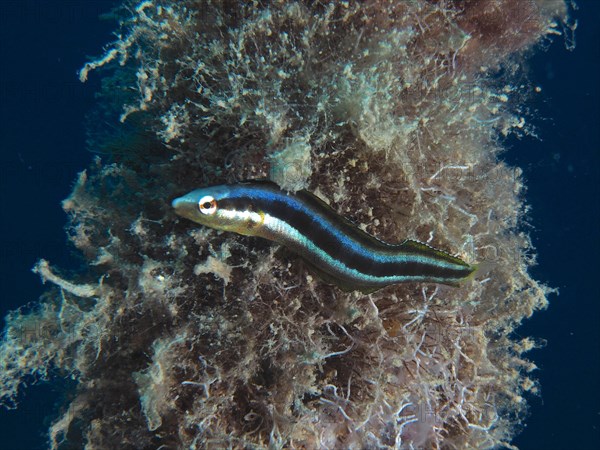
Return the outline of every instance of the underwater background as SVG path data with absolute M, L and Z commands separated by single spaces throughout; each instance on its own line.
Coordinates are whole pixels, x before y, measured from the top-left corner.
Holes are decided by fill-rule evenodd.
M 529 395 L 530 415 L 523 430 L 512 443 L 523 449 L 595 448 L 600 442 L 600 391 L 596 386 L 600 375 L 600 276 L 597 258 L 600 253 L 600 211 L 599 196 L 600 174 L 600 122 L 598 83 L 600 59 L 600 2 L 579 0 L 577 10 L 572 13 L 578 22 L 575 51 L 566 51 L 563 37 L 556 37 L 546 51 L 539 50 L 530 60 L 530 80 L 543 89 L 525 105 L 536 111 L 534 123 L 538 137 L 508 138 L 502 159 L 523 169 L 533 242 L 538 255 L 538 265 L 532 269 L 533 278 L 559 289 L 560 295 L 549 295 L 550 306 L 524 322 L 518 333 L 547 341 L 545 346 L 528 354 L 540 369 L 535 374 L 541 384 L 541 396 Z M 39 297 L 45 291 L 37 275 L 30 270 L 41 257 L 62 268 L 77 268 L 77 260 L 65 242 L 66 217 L 59 203 L 69 195 L 78 172 L 90 165 L 93 155 L 85 150 L 85 115 L 94 104 L 100 76 L 92 76 L 84 85 L 78 81 L 77 72 L 87 60 L 112 39 L 113 22 L 99 20 L 99 15 L 110 10 L 118 2 L 87 2 L 3 1 L 0 16 L 0 83 L 1 137 L 0 160 L 1 268 L 2 294 L 0 302 L 1 315 Z M 48 429 L 64 396 L 69 396 L 69 383 L 56 376 L 53 382 L 32 386 L 20 393 L 18 410 L 0 410 L 0 449 L 45 449 Z

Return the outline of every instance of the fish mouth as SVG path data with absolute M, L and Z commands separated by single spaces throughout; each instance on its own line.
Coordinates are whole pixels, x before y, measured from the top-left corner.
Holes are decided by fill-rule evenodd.
M 186 199 L 183 197 L 179 197 L 172 200 L 171 205 L 176 211 L 182 207 L 185 202 L 186 204 Z
M 191 201 L 188 196 L 182 196 L 184 197 L 179 197 L 172 200 L 171 205 L 175 213 L 179 216 L 192 220 L 196 220 L 196 210 L 197 206 L 195 202 Z

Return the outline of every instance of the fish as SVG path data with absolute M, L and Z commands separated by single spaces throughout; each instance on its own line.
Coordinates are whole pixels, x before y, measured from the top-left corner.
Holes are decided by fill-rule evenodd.
M 389 285 L 410 282 L 436 283 L 456 286 L 473 275 L 477 267 L 445 252 L 418 241 L 407 239 L 398 244 L 387 243 L 369 234 L 338 213 L 320 198 L 306 190 L 290 194 L 272 182 L 254 180 L 235 184 L 210 186 L 194 190 L 172 201 L 172 206 L 176 214 L 201 225 L 246 236 L 255 236 L 279 243 L 304 259 L 324 281 L 337 286 L 346 291 L 358 290 L 364 293 L 370 293 Z

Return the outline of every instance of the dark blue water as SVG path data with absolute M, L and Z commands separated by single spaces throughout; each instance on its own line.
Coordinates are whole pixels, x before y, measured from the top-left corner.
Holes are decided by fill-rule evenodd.
M 88 56 L 97 55 L 105 44 L 111 40 L 115 24 L 98 18 L 100 14 L 109 11 L 118 1 L 0 1 L 0 293 L 0 314 L 37 299 L 44 289 L 37 276 L 29 271 L 40 256 L 59 266 L 70 268 L 76 263 L 65 243 L 66 217 L 59 204 L 69 193 L 77 173 L 89 165 L 92 155 L 84 150 L 85 144 L 83 117 L 93 104 L 98 77 L 85 84 L 80 83 L 76 73 Z M 21 398 L 19 409 L 15 411 L 0 410 L 0 450 L 25 450 L 46 448 L 46 433 L 49 423 L 48 415 L 56 414 L 55 404 L 63 393 L 63 383 L 30 387 Z
M 547 347 L 530 353 L 540 369 L 537 374 L 542 386 L 541 398 L 530 398 L 531 414 L 525 430 L 515 442 L 522 449 L 585 449 L 600 448 L 600 316 L 600 171 L 600 28 L 600 1 L 577 1 L 580 9 L 574 14 L 580 24 L 576 32 L 577 47 L 573 52 L 566 51 L 559 39 L 548 51 L 533 58 L 532 77 L 543 89 L 543 101 L 534 102 L 544 120 L 537 120 L 541 141 L 527 140 L 514 143 L 506 158 L 524 168 L 528 187 L 527 198 L 532 207 L 531 220 L 539 265 L 533 269 L 534 277 L 560 289 L 560 296 L 551 296 L 549 310 L 535 315 L 520 329 L 521 334 L 547 339 Z
M 548 346 L 531 354 L 540 368 L 537 374 L 542 386 L 542 396 L 529 398 L 531 413 L 526 427 L 515 443 L 523 449 L 586 449 L 600 446 L 600 325 L 600 191 L 600 124 L 598 82 L 600 75 L 600 1 L 579 1 L 576 51 L 568 53 L 559 37 L 547 52 L 534 56 L 531 77 L 543 90 L 530 105 L 540 111 L 536 123 L 540 139 L 509 140 L 510 149 L 503 157 L 525 169 L 531 213 L 532 234 L 539 254 L 539 265 L 533 269 L 536 278 L 560 289 L 560 296 L 552 296 L 549 310 L 537 314 L 519 330 L 522 335 L 547 339 Z M 92 156 L 84 150 L 83 114 L 90 109 L 99 76 L 93 73 L 88 84 L 79 83 L 76 73 L 89 53 L 95 56 L 110 39 L 115 24 L 97 19 L 118 1 L 3 1 L 0 5 L 0 241 L 0 313 L 37 299 L 44 289 L 30 269 L 40 256 L 63 268 L 76 264 L 65 244 L 65 217 L 59 202 L 68 195 L 77 172 L 86 167 Z M 0 411 L 0 449 L 21 450 L 45 448 L 47 424 L 66 388 L 61 382 L 27 388 L 17 411 Z

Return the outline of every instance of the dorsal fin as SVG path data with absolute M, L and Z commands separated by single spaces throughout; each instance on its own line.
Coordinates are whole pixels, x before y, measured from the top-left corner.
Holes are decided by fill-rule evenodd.
M 432 247 L 424 243 L 417 241 L 407 239 L 398 246 L 398 247 L 407 252 L 421 253 L 428 255 L 434 255 L 447 261 L 453 263 L 467 267 L 471 266 L 461 259 L 457 257 L 453 256 L 446 252 Z
M 356 223 L 337 212 L 323 200 L 314 194 L 306 190 L 301 190 L 295 194 L 308 204 L 312 204 L 315 210 L 320 212 L 324 216 L 339 227 L 347 235 L 360 242 L 371 244 L 374 248 L 386 249 L 394 246 L 373 236 L 360 228 Z

